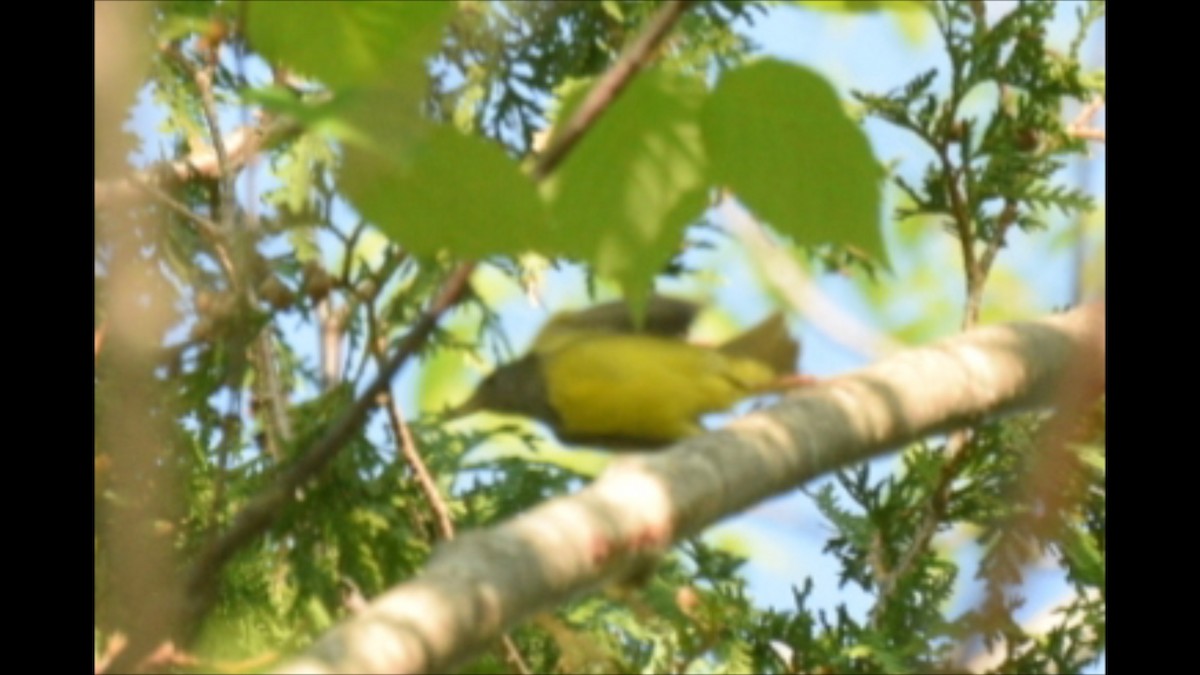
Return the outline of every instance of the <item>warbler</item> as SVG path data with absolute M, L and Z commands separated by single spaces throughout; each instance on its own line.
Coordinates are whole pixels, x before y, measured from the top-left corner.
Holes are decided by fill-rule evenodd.
M 448 414 L 455 417 L 483 410 L 522 415 L 544 422 L 563 442 L 619 449 L 656 449 L 702 431 L 700 416 L 727 409 L 741 399 L 784 387 L 795 371 L 800 345 L 789 335 L 782 315 L 777 313 L 723 345 L 712 347 L 687 342 L 685 336 L 700 308 L 694 303 L 664 296 L 652 296 L 642 321 L 636 323 L 626 303 L 619 301 L 553 316 L 540 331 L 527 355 L 499 367 L 480 383 L 468 400 Z

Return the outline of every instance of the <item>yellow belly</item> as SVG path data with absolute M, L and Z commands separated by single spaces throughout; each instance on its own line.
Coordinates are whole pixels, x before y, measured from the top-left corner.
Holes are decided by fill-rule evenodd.
M 716 350 L 667 339 L 642 335 L 598 335 L 574 341 L 568 346 L 543 356 L 549 401 L 561 420 L 560 436 L 597 437 L 669 442 L 700 432 L 699 419 L 703 414 L 722 410 L 771 383 L 776 377 L 768 367 L 753 360 L 728 356 Z

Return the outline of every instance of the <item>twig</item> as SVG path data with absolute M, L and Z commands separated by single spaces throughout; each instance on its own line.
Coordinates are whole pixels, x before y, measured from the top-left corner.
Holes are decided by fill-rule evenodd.
M 1018 204 L 1014 198 L 1006 198 L 1004 206 L 997 220 L 996 227 L 989 238 L 979 261 L 980 272 L 985 281 L 990 272 L 999 251 L 1003 246 L 1008 229 L 1016 220 L 1018 213 Z
M 316 308 L 319 327 L 319 341 L 318 350 L 320 361 L 322 391 L 329 391 L 341 381 L 341 359 L 340 354 L 342 329 L 342 309 L 335 306 L 331 295 L 327 295 L 319 300 Z
M 592 88 L 575 113 L 554 136 L 553 142 L 538 159 L 533 172 L 534 178 L 539 181 L 551 173 L 604 111 L 611 105 L 640 69 L 644 67 L 663 40 L 693 0 L 669 0 L 649 22 L 644 30 Z
M 501 641 L 505 654 L 506 661 L 510 664 L 519 675 L 530 675 L 531 671 L 528 665 L 523 658 L 515 643 L 509 635 L 505 634 L 501 639 Z
M 205 67 L 195 69 L 191 72 L 200 94 L 201 106 L 210 134 L 217 161 L 220 210 L 217 219 L 225 232 L 231 232 L 234 218 L 234 199 L 231 167 L 223 136 L 218 123 L 215 100 L 212 88 L 212 84 L 215 67 L 215 62 Z M 254 155 L 252 150 L 248 156 Z
M 130 184 L 137 190 L 145 193 L 153 197 L 179 215 L 196 224 L 197 231 L 206 239 L 216 252 L 218 261 L 232 284 L 234 279 L 235 269 L 224 242 L 224 238 L 218 225 L 212 221 L 198 214 L 154 185 L 149 183 L 138 181 L 134 181 Z
M 170 668 L 186 668 L 199 666 L 200 662 L 194 655 L 180 649 L 171 641 L 166 641 L 161 644 L 139 664 L 138 670 L 145 672 L 166 671 Z
M 197 179 L 217 180 L 221 174 L 215 151 L 210 148 L 198 148 L 182 159 L 161 163 L 123 178 L 108 180 L 95 180 L 94 185 L 94 209 L 115 208 L 139 199 L 142 186 L 166 186 L 182 184 Z M 264 121 L 257 125 L 239 128 L 227 135 L 224 141 L 229 167 L 235 171 L 246 163 L 257 149 L 275 145 L 299 133 L 303 128 L 297 121 L 285 118 L 275 118 Z
M 188 156 L 174 161 L 162 162 L 124 178 L 94 181 L 94 209 L 116 208 L 138 198 L 139 185 L 178 185 L 197 179 L 221 180 L 222 172 L 216 147 L 193 148 Z M 255 126 L 243 126 L 220 138 L 225 152 L 225 163 L 229 173 L 238 170 L 254 157 L 258 150 L 273 147 L 302 132 L 305 128 L 299 121 L 288 117 L 264 114 Z M 194 70 L 177 49 L 162 48 L 159 52 L 178 63 L 185 72 L 192 74 Z M 327 91 L 311 97 L 314 102 L 323 102 L 332 98 Z
M 896 565 L 890 571 L 883 566 L 881 555 L 877 562 L 876 579 L 879 584 L 879 595 L 870 613 L 870 619 L 873 625 L 879 625 L 893 597 L 899 581 L 909 573 L 920 557 L 928 548 L 946 513 L 951 488 L 970 452 L 970 435 L 967 429 L 960 429 L 951 434 L 945 449 L 946 458 L 941 467 L 937 483 L 921 515 L 921 521 L 910 545 L 902 554 Z
M 280 442 L 286 446 L 292 442 L 294 434 L 287 411 L 287 397 L 280 383 L 279 378 L 274 366 L 275 361 L 272 357 L 272 335 L 269 326 L 265 326 L 254 341 L 257 354 L 256 368 L 260 375 L 260 396 L 265 407 L 263 418 L 267 420 L 267 432 L 271 447 L 275 449 L 272 453 L 276 460 L 282 459 L 283 455 L 280 451 Z
M 951 203 L 951 215 L 960 245 L 965 275 L 966 293 L 966 304 L 962 326 L 964 331 L 976 325 L 978 319 L 983 283 L 974 248 L 974 231 L 964 197 L 959 188 L 957 177 L 959 172 L 954 166 L 944 145 L 936 145 L 935 150 L 940 161 L 944 178 L 944 187 Z
M 1106 130 L 1087 128 L 1085 129 L 1069 129 L 1068 133 L 1074 137 L 1101 142 L 1106 142 Z
M 1102 129 L 1094 129 L 1089 126 L 1093 117 L 1105 103 L 1104 98 L 1100 96 L 1096 96 L 1083 108 L 1077 116 L 1067 127 L 1066 132 L 1073 137 L 1102 142 L 1106 142 L 1106 131 Z
M 992 266 L 999 250 L 1003 245 L 1005 236 L 1010 225 L 1015 221 L 1017 214 L 1017 203 L 1011 199 L 1006 199 L 1005 205 L 997 221 L 995 229 L 984 246 L 982 253 L 976 256 L 974 249 L 974 241 L 963 237 L 972 237 L 975 230 L 968 221 L 959 226 L 959 236 L 964 252 L 964 263 L 966 282 L 966 299 L 962 327 L 966 331 L 979 323 L 982 306 L 984 288 Z
M 389 247 L 385 254 L 384 260 L 378 271 L 372 272 L 369 265 L 364 265 L 367 271 L 364 280 L 371 284 L 370 293 L 364 294 L 357 289 L 348 295 L 348 303 L 347 316 L 352 316 L 360 304 L 365 305 L 370 311 L 374 311 L 372 303 L 374 299 L 380 296 L 386 284 L 390 282 L 391 277 L 409 257 L 404 251 L 397 251 Z M 373 358 L 374 349 L 369 345 L 362 350 L 362 355 L 357 367 L 353 369 L 354 374 L 350 380 L 356 382 L 361 379 L 367 364 Z M 348 352 L 345 372 L 351 372 Z M 372 315 L 368 315 L 369 321 Z
M 340 280 L 343 285 L 348 284 L 354 256 L 354 249 L 362 233 L 366 229 L 367 221 L 361 218 L 345 242 L 346 253 L 344 258 L 341 272 L 339 276 Z M 330 228 L 335 231 L 337 228 Z
M 211 242 L 220 242 L 222 238 L 219 225 L 211 220 L 197 213 L 156 186 L 152 184 L 141 182 L 134 182 L 134 188 L 151 196 L 175 212 L 196 225 L 198 232 Z
M 440 535 L 443 540 L 453 539 L 455 535 L 454 525 L 448 508 L 422 458 L 417 450 L 410 431 L 397 404 L 389 392 L 381 393 L 378 400 L 379 406 L 386 411 L 393 436 L 397 442 L 403 457 L 415 476 L 418 485 L 436 516 Z M 368 303 L 367 308 L 370 348 L 381 368 L 386 358 L 377 339 L 378 329 L 374 308 Z
M 127 639 L 123 633 L 117 632 L 110 637 L 105 647 L 104 651 L 94 663 L 94 671 L 96 675 L 103 673 L 109 668 L 115 658 L 124 650 L 128 643 Z

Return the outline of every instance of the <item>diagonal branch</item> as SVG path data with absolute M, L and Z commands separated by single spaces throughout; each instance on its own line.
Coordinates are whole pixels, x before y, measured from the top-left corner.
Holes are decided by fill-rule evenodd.
M 281 672 L 443 672 L 463 662 L 521 620 L 627 573 L 644 557 L 771 496 L 785 492 L 833 469 L 887 453 L 908 441 L 970 423 L 978 417 L 1054 405 L 1063 380 L 1078 377 L 1093 396 L 1105 390 L 1105 312 L 1103 303 L 1095 303 L 1038 321 L 980 328 L 928 347 L 903 352 L 860 371 L 790 395 L 774 408 L 743 417 L 723 430 L 690 439 L 662 453 L 621 458 L 588 487 L 573 495 L 554 499 L 497 526 L 465 534 L 441 547 L 420 576 L 380 596 L 369 608 L 329 632 L 306 653 L 282 666 Z
M 592 88 L 575 113 L 554 136 L 550 145 L 539 158 L 533 172 L 535 180 L 541 180 L 551 173 L 601 115 L 616 99 L 633 78 L 650 60 L 664 39 L 681 17 L 693 0 L 669 0 L 648 23 L 646 28 L 630 45 Z
M 207 610 L 219 571 L 237 550 L 269 527 L 300 485 L 326 465 L 361 427 L 377 396 L 387 390 L 391 379 L 428 338 L 443 314 L 464 295 L 474 264 L 467 263 L 455 270 L 429 308 L 414 325 L 399 345 L 396 352 L 384 364 L 375 378 L 343 415 L 319 441 L 281 474 L 273 485 L 244 507 L 231 523 L 230 527 L 201 552 L 193 566 L 187 584 L 189 624 L 193 624 Z

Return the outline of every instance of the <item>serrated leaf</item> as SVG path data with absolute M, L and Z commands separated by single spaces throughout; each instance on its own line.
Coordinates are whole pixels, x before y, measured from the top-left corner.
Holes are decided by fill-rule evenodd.
M 391 134 L 369 134 L 377 140 L 370 148 L 356 143 L 347 144 L 340 184 L 358 210 L 395 241 L 413 253 L 432 254 L 444 249 L 462 257 L 474 258 L 497 254 L 515 254 L 544 245 L 547 237 L 546 217 L 532 182 L 499 147 L 477 138 L 467 137 L 453 129 L 413 119 L 404 130 Z
M 792 237 L 800 246 L 833 243 L 855 247 L 886 265 L 888 261 L 880 229 L 881 168 L 874 157 L 865 134 L 847 117 L 833 89 L 825 79 L 806 68 L 772 60 L 766 60 L 726 73 L 705 105 L 701 116 L 705 145 L 715 178 L 732 188 L 749 208 L 778 231 Z
M 645 297 L 655 277 L 678 249 L 685 227 L 704 211 L 708 181 L 698 119 L 704 88 L 698 80 L 655 70 L 643 73 L 589 131 L 545 185 L 558 249 L 566 254 L 590 262 L 598 273 L 618 280 L 632 298 Z M 578 91 L 566 101 L 559 119 L 567 119 L 584 95 Z
M 306 1 L 248 3 L 247 31 L 256 50 L 269 59 L 289 66 L 335 87 L 366 84 L 388 78 L 395 70 L 416 68 L 438 45 L 445 25 L 455 8 L 454 2 L 350 2 Z

